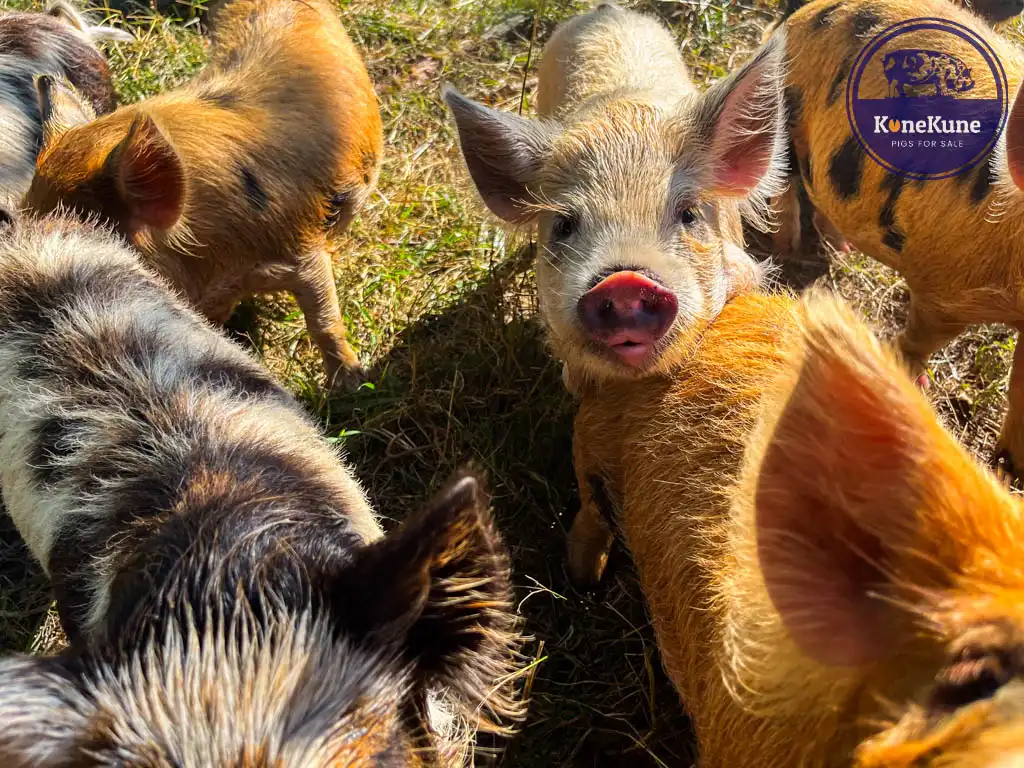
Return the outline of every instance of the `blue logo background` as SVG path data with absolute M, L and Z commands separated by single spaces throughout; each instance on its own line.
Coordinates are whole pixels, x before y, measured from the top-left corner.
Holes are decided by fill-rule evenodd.
M 961 24 L 936 17 L 906 20 L 882 31 L 864 47 L 851 68 L 847 83 L 847 114 L 855 136 L 871 158 L 892 172 L 915 179 L 940 179 L 957 175 L 983 160 L 995 145 L 1007 117 L 1008 97 L 1005 72 L 992 49 L 980 36 Z M 918 31 L 938 31 L 950 35 L 950 50 L 964 51 L 963 42 L 971 46 L 985 65 L 972 67 L 960 56 L 933 48 L 901 47 L 882 53 L 882 48 Z M 860 98 L 861 79 L 867 71 L 872 78 L 884 73 L 887 93 L 881 98 Z M 974 99 L 976 89 L 987 93 Z

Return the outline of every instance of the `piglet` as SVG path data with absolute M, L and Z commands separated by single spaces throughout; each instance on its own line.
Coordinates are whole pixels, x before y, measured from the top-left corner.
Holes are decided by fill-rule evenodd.
M 927 364 L 930 356 L 974 323 L 1003 323 L 1019 330 L 1024 328 L 1024 116 L 1024 58 L 1020 50 L 979 17 L 946 0 L 855 0 L 839 3 L 821 0 L 791 10 L 780 31 L 785 32 L 790 61 L 786 90 L 793 148 L 790 189 L 775 202 L 783 222 L 790 222 L 777 239 L 777 250 L 783 259 L 801 255 L 808 247 L 795 223 L 809 218 L 807 210 L 831 228 L 830 240 L 845 243 L 897 270 L 906 282 L 910 297 L 908 321 L 898 341 L 900 352 L 922 386 L 928 386 Z M 1006 125 L 992 149 L 976 163 L 949 178 L 917 181 L 883 167 L 864 151 L 846 116 L 846 92 L 851 64 L 876 34 L 926 16 L 969 30 L 989 46 L 1005 71 L 1010 96 Z M 954 66 L 942 86 L 971 83 L 970 98 L 995 97 L 995 83 L 985 59 L 964 35 L 923 31 L 899 37 L 900 56 L 913 55 L 916 47 L 933 48 L 963 66 L 959 73 Z M 1007 413 L 992 459 L 1011 479 L 1024 479 L 1024 345 L 1018 345 L 1010 380 Z M 899 85 L 899 77 L 889 78 L 881 63 L 865 68 L 858 92 L 872 98 L 884 98 Z M 989 19 L 1004 3 L 976 3 L 975 8 Z M 897 58 L 899 71 L 913 62 Z
M 912 768 L 1008 768 L 1024 762 L 1024 504 L 974 461 L 946 430 L 893 353 L 835 298 L 812 294 L 799 302 L 788 295 L 745 295 L 730 302 L 675 372 L 646 380 L 608 382 L 584 395 L 575 426 L 575 459 L 584 505 L 570 533 L 571 566 L 578 580 L 591 580 L 600 574 L 603 531 L 609 524 L 620 528 L 637 564 L 664 663 L 695 725 L 703 768 Z
M 359 485 L 295 400 L 243 351 L 209 326 L 114 235 L 68 220 L 9 222 L 0 238 L 0 487 L 6 507 L 30 551 L 50 576 L 71 649 L 56 658 L 10 657 L 0 660 L 0 759 L 11 766 L 354 766 L 462 766 L 475 729 L 522 713 L 508 683 L 518 636 L 510 601 L 509 564 L 477 476 L 462 472 L 396 531 L 383 535 Z
M 513 224 L 537 223 L 539 235 L 536 270 L 541 312 L 555 353 L 565 364 L 573 389 L 608 378 L 637 378 L 671 367 L 695 332 L 720 312 L 727 299 L 758 285 L 761 273 L 743 249 L 741 213 L 760 220 L 765 196 L 777 191 L 785 164 L 782 83 L 783 42 L 780 38 L 737 72 L 700 94 L 689 78 L 676 41 L 657 20 L 603 2 L 595 10 L 560 25 L 545 48 L 539 68 L 538 119 L 533 120 L 487 108 L 448 88 L 444 94 L 456 122 L 465 163 L 482 199 L 494 214 Z
M 42 214 L 63 206 L 107 223 L 136 247 L 149 262 L 213 322 L 224 323 L 240 300 L 261 292 L 287 290 L 297 298 L 312 339 L 322 353 L 329 386 L 357 383 L 362 375 L 360 361 L 348 342 L 336 291 L 328 242 L 342 233 L 373 191 L 379 173 L 383 137 L 378 103 L 364 63 L 328 0 L 235 0 L 217 11 L 210 63 L 194 82 L 94 120 L 63 121 L 50 106 L 44 109 L 47 137 L 24 206 Z M 67 98 L 44 79 L 40 88 L 44 105 L 65 105 Z

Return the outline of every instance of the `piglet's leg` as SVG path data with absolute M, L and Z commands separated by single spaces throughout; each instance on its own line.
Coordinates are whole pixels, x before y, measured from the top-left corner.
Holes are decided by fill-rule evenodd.
M 778 228 L 772 235 L 773 249 L 774 253 L 786 258 L 798 254 L 801 244 L 800 217 L 800 203 L 797 185 L 801 183 L 799 177 L 791 177 L 787 188 L 783 193 L 772 200 L 772 206 L 776 213 Z
M 318 254 L 301 264 L 296 271 L 291 288 L 303 313 L 310 336 L 321 352 L 327 377 L 328 388 L 345 389 L 354 385 L 364 372 L 356 354 L 346 339 L 346 330 L 339 306 L 333 275 L 330 255 L 322 249 Z
M 997 471 L 1012 483 L 1019 486 L 1024 479 L 1024 345 L 1019 333 L 1012 365 L 1008 394 L 1008 410 L 993 458 L 993 463 Z
M 852 251 L 852 246 L 835 226 L 819 211 L 815 211 L 813 218 L 814 225 L 823 239 L 834 249 L 839 252 L 848 253 Z
M 580 494 L 581 505 L 569 533 L 567 547 L 569 575 L 574 585 L 584 589 L 596 586 L 602 578 L 614 540 L 614 535 L 610 524 L 613 511 L 605 480 L 588 461 L 585 449 L 577 438 L 574 444 L 574 458 Z
M 569 574 L 574 585 L 582 589 L 594 587 L 599 583 L 605 570 L 614 538 L 601 516 L 599 508 L 586 485 L 580 484 L 581 505 L 568 536 L 568 564 Z
M 907 327 L 900 338 L 899 345 L 903 358 L 919 386 L 926 389 L 929 385 L 929 379 L 925 369 L 928 358 L 938 349 L 957 336 L 966 327 L 965 323 L 953 321 L 947 316 L 925 307 L 912 293 Z

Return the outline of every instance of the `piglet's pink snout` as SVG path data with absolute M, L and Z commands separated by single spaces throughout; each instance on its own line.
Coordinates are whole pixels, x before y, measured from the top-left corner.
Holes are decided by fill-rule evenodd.
M 628 365 L 641 365 L 649 355 L 652 345 L 666 334 L 674 321 L 678 310 L 678 300 L 671 291 L 642 274 L 632 271 L 619 271 L 608 276 L 581 297 L 577 305 L 577 312 L 583 326 L 592 339 L 607 347 Z

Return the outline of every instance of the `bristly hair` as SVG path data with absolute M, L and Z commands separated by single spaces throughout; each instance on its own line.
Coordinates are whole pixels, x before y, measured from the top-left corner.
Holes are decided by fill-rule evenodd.
M 274 610 L 257 620 L 250 609 L 240 602 L 228 616 L 210 609 L 184 623 L 173 622 L 150 634 L 141 647 L 86 652 L 55 659 L 0 660 L 1 704 L 9 697 L 20 718 L 5 717 L 5 730 L 0 736 L 0 754 L 39 760 L 41 764 L 75 755 L 93 764 L 169 762 L 178 765 L 226 765 L 250 759 L 261 764 L 318 765 L 359 763 L 394 748 L 393 715 L 412 678 L 400 659 L 358 647 L 339 635 L 326 616 L 317 618 L 309 611 Z
M 338 637 L 328 617 L 316 617 L 307 609 L 296 613 L 277 607 L 258 620 L 244 600 L 226 617 L 213 610 L 184 623 L 168 623 L 161 637 L 151 636 L 143 649 L 127 653 L 115 667 L 102 664 L 86 671 L 86 694 L 109 719 L 109 745 L 123 754 L 125 736 L 130 735 L 130 743 L 158 746 L 178 764 L 218 764 L 236 757 L 248 745 L 258 745 L 271 758 L 320 763 L 365 751 L 368 745 L 348 743 L 343 736 L 357 731 L 371 736 L 408 690 L 408 669 L 396 659 L 389 662 L 377 652 L 357 650 L 348 639 Z M 273 604 L 273 595 L 266 594 L 266 604 Z M 391 734 L 382 734 L 380 748 Z
M 468 610 L 461 618 L 462 625 L 477 635 L 473 652 L 447 655 L 442 662 L 445 667 L 459 668 L 453 687 L 462 705 L 463 715 L 477 728 L 506 735 L 514 731 L 514 725 L 525 717 L 527 702 L 518 696 L 516 681 L 519 677 L 520 648 L 525 638 L 520 634 L 521 622 L 514 611 L 510 580 L 511 568 L 505 548 L 501 544 L 489 505 L 483 472 L 467 465 L 448 482 L 447 489 L 462 489 L 468 509 L 474 510 L 477 520 L 464 519 L 458 527 L 459 538 L 447 548 L 448 561 L 440 564 L 441 568 L 451 572 L 434 581 L 427 599 L 427 606 L 447 610 L 453 605 L 465 606 Z M 469 563 L 462 557 L 475 549 L 477 554 Z
M 428 680 L 444 689 L 443 699 L 471 728 L 508 735 L 512 724 L 524 718 L 526 704 L 518 696 L 516 683 L 523 637 L 511 600 L 510 563 L 494 523 L 481 475 L 467 466 L 454 475 L 417 516 L 404 524 L 400 538 L 382 540 L 364 553 L 355 567 L 372 571 L 380 561 L 422 562 L 429 575 L 429 587 L 423 599 L 420 621 L 407 639 L 407 654 L 421 666 Z M 348 596 L 346 615 L 366 615 L 373 612 L 359 604 L 359 596 Z M 396 595 L 406 589 L 416 593 L 416 583 L 395 586 Z

